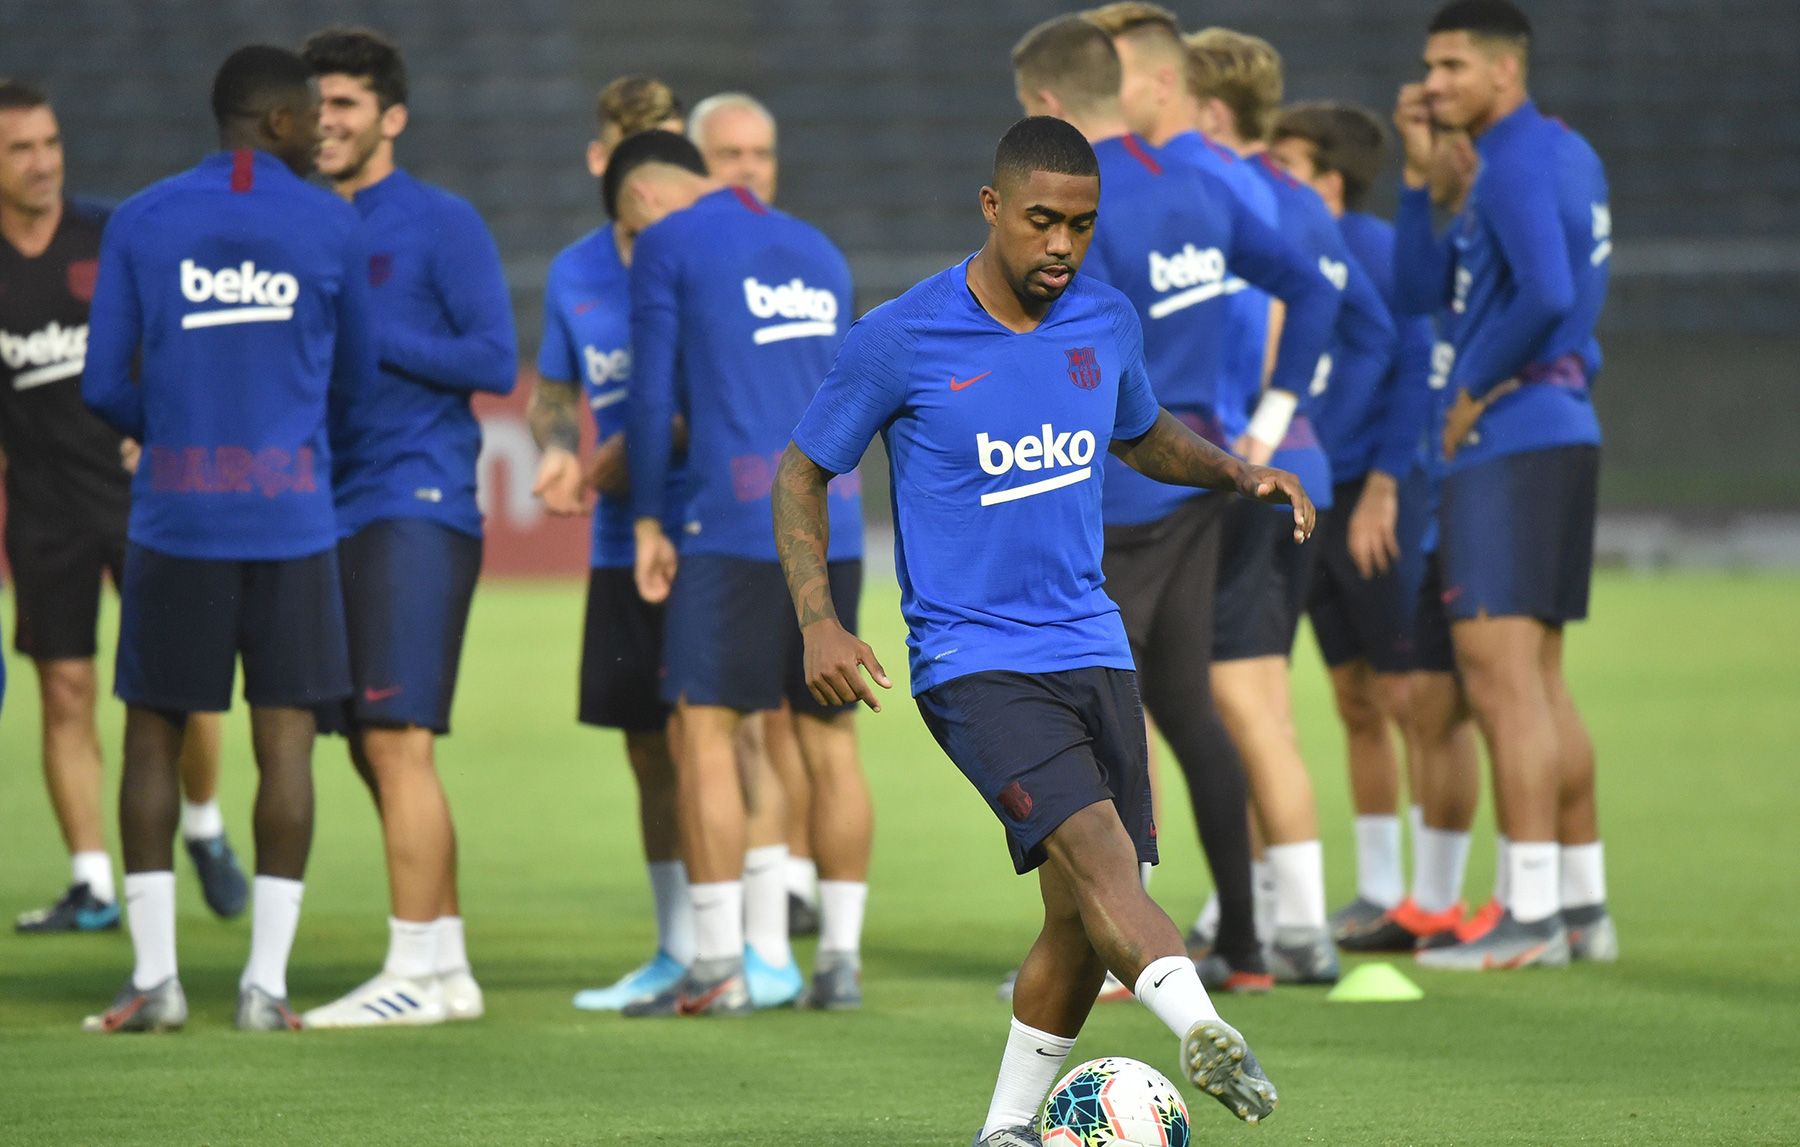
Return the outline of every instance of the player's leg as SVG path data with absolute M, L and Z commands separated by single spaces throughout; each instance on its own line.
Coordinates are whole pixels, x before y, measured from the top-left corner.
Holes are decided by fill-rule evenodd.
M 1353 815 L 1357 881 L 1357 898 L 1330 916 L 1333 936 L 1339 940 L 1376 924 L 1386 912 L 1398 906 L 1404 895 L 1404 868 L 1402 860 L 1401 791 L 1400 763 L 1394 751 L 1391 728 L 1373 667 L 1362 657 L 1335 664 L 1326 656 L 1335 708 L 1344 731 Z
M 792 952 L 788 916 L 787 867 L 787 818 L 784 786 L 770 760 L 764 733 L 767 713 L 751 713 L 737 723 L 736 746 L 739 774 L 747 812 L 744 875 L 745 978 L 755 1007 L 775 1007 L 794 1003 L 805 984 Z
M 771 762 L 782 784 L 787 808 L 787 847 L 786 878 L 788 890 L 789 931 L 792 936 L 817 935 L 819 928 L 819 907 L 818 872 L 812 840 L 812 795 L 810 783 L 794 728 L 792 710 L 785 705 L 764 715 L 764 742 Z
M 1604 853 L 1599 831 L 1595 785 L 1595 754 L 1593 744 L 1563 674 L 1563 630 L 1553 630 L 1546 641 L 1544 670 L 1557 726 L 1561 768 L 1558 819 L 1561 909 L 1569 937 L 1572 958 L 1608 962 L 1618 959 L 1617 931 L 1607 910 Z
M 221 748 L 221 719 L 219 714 L 195 713 L 186 722 L 180 761 L 182 789 L 181 833 L 187 853 L 193 863 L 208 907 L 221 918 L 232 919 L 243 912 L 248 900 L 248 883 L 227 836 L 217 796 Z
M 50 907 L 21 914 L 14 925 L 19 932 L 93 931 L 117 928 L 119 916 L 111 861 L 106 849 L 101 820 L 102 761 L 95 720 L 97 683 L 93 658 L 34 659 L 39 683 L 42 725 L 41 744 L 45 784 L 71 863 L 71 884 L 63 897 Z

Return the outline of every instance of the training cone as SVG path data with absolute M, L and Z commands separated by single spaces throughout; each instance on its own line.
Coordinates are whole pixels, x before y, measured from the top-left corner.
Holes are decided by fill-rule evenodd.
M 1424 995 L 1423 990 L 1391 963 L 1377 962 L 1361 965 L 1340 979 L 1325 998 L 1332 1002 L 1399 1002 L 1421 1000 Z

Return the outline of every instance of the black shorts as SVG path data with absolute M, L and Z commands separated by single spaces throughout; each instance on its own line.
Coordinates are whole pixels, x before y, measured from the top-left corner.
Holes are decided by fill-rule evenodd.
M 375 521 L 339 543 L 338 558 L 349 647 L 353 693 L 346 701 L 319 707 L 319 731 L 344 735 L 354 726 L 421 727 L 441 735 L 447 732 L 469 611 L 482 560 L 482 540 L 423 518 Z
M 223 711 L 229 707 L 237 658 L 244 663 L 244 699 L 253 706 L 312 708 L 350 695 L 351 683 L 336 550 L 290 560 L 244 561 L 175 557 L 132 543 L 125 560 L 115 694 L 128 705 L 175 712 Z
M 632 567 L 590 569 L 580 670 L 579 720 L 586 724 L 635 732 L 661 732 L 666 728 L 670 707 L 660 696 L 665 607 L 648 603 L 639 595 Z
M 92 659 L 97 653 L 97 626 L 103 577 L 110 577 L 115 588 L 122 585 L 126 540 L 122 520 L 116 531 L 97 528 L 97 524 L 46 520 L 40 514 L 16 510 L 7 514 L 5 548 L 13 576 L 15 600 L 15 649 L 34 660 Z
M 1333 511 L 1324 516 L 1308 545 L 1319 547 L 1308 612 L 1324 663 L 1334 668 L 1363 659 L 1378 673 L 1404 673 L 1412 667 L 1414 619 L 1424 564 L 1421 546 L 1429 514 L 1429 493 L 1423 470 L 1416 468 L 1399 486 L 1396 534 L 1401 556 L 1386 571 L 1365 579 L 1348 552 L 1349 523 L 1364 488 L 1364 478 L 1335 486 Z
M 1164 652 L 1179 652 L 1200 644 L 1204 659 L 1211 653 L 1214 596 L 1224 516 L 1234 499 L 1228 493 L 1194 497 L 1163 518 L 1149 523 L 1106 527 L 1103 566 L 1107 593 L 1118 605 L 1139 671 L 1152 672 Z M 1190 684 L 1197 688 L 1211 688 L 1203 676 Z
M 1414 617 L 1412 671 L 1431 673 L 1454 673 L 1457 669 L 1449 616 L 1443 601 L 1443 588 L 1439 555 L 1435 552 L 1425 555 Z
M 854 706 L 821 706 L 806 688 L 802 640 L 780 564 L 716 554 L 682 555 L 665 619 L 663 700 L 672 704 L 683 697 L 688 704 L 720 706 L 743 712 L 773 710 L 786 700 L 796 712 L 816 714 L 846 711 Z M 845 627 L 855 633 L 862 578 L 861 559 L 829 562 L 828 575 L 834 604 Z
M 928 727 L 944 751 L 985 799 L 1003 826 L 1016 872 L 1023 874 L 1041 865 L 1047 857 L 1043 842 L 1072 815 L 1103 800 L 1113 802 L 1142 863 L 1156 864 L 1158 858 L 1142 709 L 1133 671 L 1091 667 L 1045 674 L 987 671 L 954 678 L 921 693 L 915 700 Z
M 1320 510 L 1314 538 L 1303 544 L 1292 541 L 1293 519 L 1288 509 L 1239 498 L 1227 509 L 1223 529 L 1214 616 L 1213 659 L 1214 663 L 1273 656 L 1290 657 L 1319 556 L 1317 536 L 1332 512 Z
M 1599 461 L 1598 446 L 1568 446 L 1502 456 L 1451 474 L 1445 479 L 1439 519 L 1446 607 L 1452 620 L 1525 615 L 1555 626 L 1587 616 L 1594 551 Z

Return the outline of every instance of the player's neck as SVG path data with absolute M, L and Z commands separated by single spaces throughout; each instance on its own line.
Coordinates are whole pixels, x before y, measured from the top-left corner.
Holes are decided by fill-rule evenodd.
M 987 244 L 970 259 L 965 276 L 966 285 L 984 311 L 1003 326 L 1017 333 L 1028 333 L 1038 327 L 1051 305 L 1049 300 L 1033 308 L 1014 291 Z
M 346 200 L 352 199 L 356 193 L 374 186 L 392 175 L 397 168 L 391 142 L 383 141 L 360 168 L 341 179 L 332 179 L 332 189 Z
M 13 205 L 0 202 L 0 234 L 24 257 L 33 258 L 43 253 L 53 239 L 59 225 L 63 209 L 60 195 L 49 209 L 41 211 L 23 210 Z
M 1130 128 L 1122 112 L 1116 105 L 1081 114 L 1065 111 L 1062 117 L 1079 131 L 1092 144 L 1130 134 Z
M 1471 137 L 1478 137 L 1522 107 L 1529 99 L 1528 93 L 1521 88 L 1500 94 L 1485 114 L 1469 125 L 1468 130 Z

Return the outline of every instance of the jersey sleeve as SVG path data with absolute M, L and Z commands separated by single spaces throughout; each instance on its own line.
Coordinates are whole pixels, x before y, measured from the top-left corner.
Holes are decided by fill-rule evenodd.
M 1116 440 L 1132 440 L 1146 434 L 1156 422 L 1160 412 L 1160 405 L 1154 393 L 1145 360 L 1141 323 L 1134 309 L 1122 303 L 1115 308 L 1115 328 L 1120 356 L 1120 374 L 1112 438 Z
M 536 365 L 539 376 L 548 382 L 577 383 L 581 380 L 578 349 L 563 308 L 563 283 L 560 268 L 553 264 L 547 280 L 544 296 L 542 333 Z
M 349 430 L 348 412 L 355 396 L 366 392 L 373 383 L 376 371 L 376 350 L 370 316 L 372 304 L 367 272 L 369 253 L 364 232 L 359 222 L 346 229 L 341 282 L 335 300 L 335 330 L 333 346 L 333 367 L 328 404 L 335 445 Z
M 668 220 L 641 233 L 636 243 L 630 277 L 632 368 L 632 387 L 627 433 L 633 519 L 665 519 L 668 470 L 672 462 L 673 440 L 671 420 L 677 406 L 677 370 L 683 318 L 680 287 L 681 255 L 676 232 Z
M 1393 253 L 1393 287 L 1397 308 L 1406 315 L 1433 316 L 1449 298 L 1451 265 L 1448 243 L 1440 239 L 1433 230 L 1431 202 L 1428 189 L 1402 187 L 1395 218 L 1395 243 Z
M 839 349 L 834 364 L 793 432 L 793 443 L 819 467 L 834 474 L 845 474 L 856 467 L 873 438 L 888 425 L 904 404 L 916 336 L 886 311 L 879 309 L 854 323 Z
M 1269 387 L 1291 392 L 1300 398 L 1300 409 L 1305 412 L 1311 384 L 1331 340 L 1340 300 L 1336 286 L 1325 278 L 1308 252 L 1260 220 L 1243 201 L 1231 196 L 1232 236 L 1226 260 L 1233 273 L 1285 303 L 1287 311 L 1277 347 L 1277 357 Z
M 141 441 L 144 433 L 144 402 L 141 388 L 131 376 L 131 366 L 142 337 L 142 312 L 129 251 L 128 220 L 114 214 L 103 231 L 97 278 L 91 303 L 85 365 L 80 384 L 82 399 L 104 422 L 123 435 Z
M 449 320 L 450 334 L 395 323 L 384 324 L 380 337 L 380 359 L 385 365 L 429 385 L 464 392 L 481 391 L 504 395 L 510 393 L 516 381 L 517 342 L 501 260 L 493 238 L 474 208 L 460 200 L 449 200 L 437 214 L 440 231 L 431 249 L 435 286 Z
M 1398 330 L 1394 367 L 1390 374 L 1381 419 L 1377 449 L 1372 468 L 1397 478 L 1403 476 L 1415 461 L 1431 415 L 1430 367 L 1434 338 L 1431 320 L 1423 317 L 1397 315 Z

